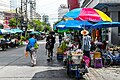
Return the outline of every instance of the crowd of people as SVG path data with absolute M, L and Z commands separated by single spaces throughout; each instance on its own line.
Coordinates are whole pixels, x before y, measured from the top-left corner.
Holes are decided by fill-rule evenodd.
M 95 51 L 96 48 L 98 48 L 98 46 L 96 46 L 96 43 L 92 41 L 91 37 L 89 33 L 85 34 L 84 36 L 79 34 L 80 33 L 72 33 L 68 34 L 59 34 L 59 46 L 61 45 L 63 41 L 67 41 L 68 42 L 68 46 L 73 40 L 78 46 L 77 48 L 82 50 L 85 56 L 86 56 L 90 59 L 91 58 L 90 55 L 90 51 Z M 37 40 L 34 35 L 28 40 L 28 44 L 26 48 L 27 49 L 25 50 L 30 52 L 31 60 L 31 62 L 32 66 L 36 65 L 36 54 L 38 47 L 36 48 L 34 47 L 37 42 Z M 48 61 L 52 60 L 53 54 L 54 45 L 56 40 L 55 39 L 55 34 L 54 36 L 51 32 L 46 38 L 46 45 L 45 47 L 47 51 L 48 57 L 47 61 Z M 106 41 L 104 41 L 101 48 L 103 51 L 106 50 L 106 45 L 107 45 Z M 28 49 L 29 48 L 31 49 Z

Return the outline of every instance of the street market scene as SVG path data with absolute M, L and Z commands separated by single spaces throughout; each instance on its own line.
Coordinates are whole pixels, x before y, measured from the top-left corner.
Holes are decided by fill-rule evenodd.
M 0 5 L 0 55 L 0 80 L 120 80 L 120 0 L 56 0 L 1 0 Z

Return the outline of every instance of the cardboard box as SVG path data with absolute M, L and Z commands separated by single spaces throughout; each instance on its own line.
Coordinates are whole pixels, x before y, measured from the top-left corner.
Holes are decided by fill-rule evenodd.
M 63 52 L 61 48 L 57 48 L 57 54 L 63 54 Z
M 99 52 L 95 52 L 94 55 L 94 59 L 99 58 L 101 58 L 101 53 Z

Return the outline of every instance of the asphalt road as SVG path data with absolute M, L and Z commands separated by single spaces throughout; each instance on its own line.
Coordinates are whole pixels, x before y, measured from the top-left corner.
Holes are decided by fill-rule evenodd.
M 0 51 L 0 80 L 76 80 L 73 78 L 69 78 L 66 73 L 66 71 L 63 65 L 63 63 L 56 60 L 56 54 L 54 54 L 54 57 L 52 62 L 48 63 L 46 59 L 47 59 L 47 57 L 45 47 L 45 40 L 41 41 L 39 41 L 39 46 L 40 44 L 37 54 L 37 65 L 35 67 L 31 67 L 30 58 L 30 56 L 26 58 L 24 53 L 25 51 L 25 46 L 24 46 L 17 48 L 8 49 L 7 51 Z M 120 68 L 119 66 L 117 67 L 112 67 L 96 69 L 94 68 L 89 68 L 89 73 L 84 76 L 85 79 L 83 80 L 120 80 Z M 58 43 L 57 41 L 55 48 L 54 53 L 56 52 L 56 48 Z M 57 40 L 58 42 L 58 39 Z
M 37 54 L 37 65 L 35 67 L 31 67 L 30 58 L 30 56 L 26 58 L 24 54 L 25 50 L 25 46 L 17 48 L 9 49 L 6 51 L 0 51 L 0 80 L 73 80 L 71 79 L 67 76 L 66 71 L 63 67 L 63 63 L 57 61 L 55 56 L 54 55 L 53 61 L 49 63 L 46 61 L 47 57 L 45 47 L 44 49 L 45 45 L 45 40 L 42 41 L 39 41 L 40 46 L 39 47 Z M 54 52 L 55 54 L 55 49 Z

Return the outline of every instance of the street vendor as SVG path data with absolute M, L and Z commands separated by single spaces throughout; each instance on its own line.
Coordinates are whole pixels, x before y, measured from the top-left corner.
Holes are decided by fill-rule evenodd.
M 83 39 L 82 49 L 84 54 L 84 56 L 88 57 L 90 61 L 90 54 L 91 42 L 91 36 L 90 36 L 88 31 L 86 30 L 83 31 L 87 31 L 83 33 L 85 33 Z M 89 62 L 88 65 L 90 64 Z

